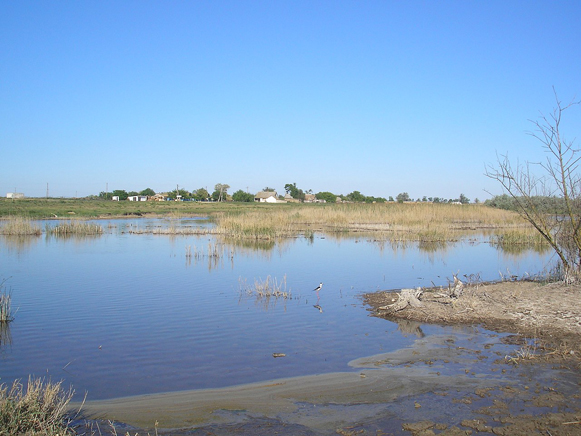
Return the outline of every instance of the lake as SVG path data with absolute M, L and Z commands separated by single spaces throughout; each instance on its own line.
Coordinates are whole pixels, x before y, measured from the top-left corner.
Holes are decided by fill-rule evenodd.
M 551 252 L 525 251 L 517 254 L 505 253 L 477 237 L 441 247 L 419 246 L 396 247 L 368 235 L 333 236 L 316 233 L 313 238 L 288 239 L 275 243 L 227 243 L 213 236 L 176 236 L 130 233 L 169 226 L 205 228 L 212 224 L 200 219 L 141 219 L 96 221 L 106 229 L 102 236 L 64 239 L 47 236 L 28 238 L 1 237 L 0 242 L 0 278 L 11 293 L 15 319 L 2 334 L 0 348 L 0 382 L 7 383 L 33 375 L 46 376 L 72 384 L 79 400 L 86 393 L 89 400 L 192 389 L 219 387 L 277 378 L 355 370 L 347 362 L 357 358 L 390 351 L 410 345 L 416 337 L 399 331 L 397 324 L 370 316 L 360 299 L 363 292 L 421 286 L 446 285 L 453 274 L 478 275 L 481 280 L 497 280 L 502 276 L 534 274 L 549 268 L 554 260 Z M 285 284 L 291 298 L 260 299 L 245 290 L 266 277 Z M 425 333 L 449 332 L 450 327 L 422 326 Z M 312 290 L 321 282 L 325 283 L 318 295 Z M 273 359 L 273 353 L 282 353 L 287 356 Z

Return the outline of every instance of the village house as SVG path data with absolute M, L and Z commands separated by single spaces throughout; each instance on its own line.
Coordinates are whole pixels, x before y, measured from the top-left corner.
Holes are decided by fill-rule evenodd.
M 137 195 L 135 196 L 129 196 L 127 199 L 127 200 L 132 201 L 147 201 L 148 197 L 146 196 L 141 195 Z
M 254 201 L 256 202 L 260 202 L 275 203 L 279 202 L 277 199 L 277 193 L 274 191 L 259 191 L 254 197 Z

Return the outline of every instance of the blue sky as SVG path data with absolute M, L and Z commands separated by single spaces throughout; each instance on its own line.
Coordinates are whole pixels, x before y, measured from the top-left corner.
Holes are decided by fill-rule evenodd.
M 555 105 L 553 85 L 562 101 L 581 97 L 581 1 L 221 1 L 0 1 L 0 6 L 0 143 L 3 165 L 0 174 L 0 195 L 16 190 L 30 196 L 45 196 L 48 182 L 50 196 L 84 196 L 114 189 L 139 190 L 149 187 L 158 192 L 180 187 L 188 190 L 228 183 L 231 193 L 239 189 L 255 192 L 268 185 L 283 193 L 285 183 L 296 183 L 300 189 L 345 194 L 357 190 L 366 195 L 389 197 L 406 191 L 414 198 L 424 196 L 486 198 L 501 191 L 499 185 L 484 176 L 485 164 L 495 162 L 497 152 L 522 160 L 538 161 L 545 157 L 539 143 L 527 134 L 540 112 L 549 113 Z M 571 138 L 581 133 L 581 110 L 577 106 L 568 112 L 562 127 Z

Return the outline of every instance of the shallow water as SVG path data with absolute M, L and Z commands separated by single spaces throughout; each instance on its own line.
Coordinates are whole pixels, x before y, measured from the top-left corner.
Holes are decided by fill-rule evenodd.
M 100 237 L 64 239 L 44 236 L 32 239 L 0 238 L 0 278 L 8 279 L 5 285 L 11 292 L 15 317 L 0 344 L 0 382 L 7 382 L 33 374 L 72 383 L 79 399 L 86 391 L 90 400 L 180 390 L 226 386 L 276 378 L 352 370 L 347 363 L 356 358 L 392 351 L 410 344 L 418 337 L 401 331 L 396 324 L 369 316 L 360 299 L 362 293 L 376 290 L 447 284 L 453 273 L 478 274 L 482 280 L 498 280 L 499 274 L 520 276 L 545 270 L 552 260 L 550 253 L 527 252 L 509 256 L 485 243 L 459 242 L 434 252 L 414 246 L 393 249 L 389 244 L 364 237 L 335 238 L 318 234 L 311 240 L 302 238 L 258 246 L 225 244 L 212 236 L 169 236 L 128 233 L 133 229 L 179 226 L 208 227 L 204 220 L 138 220 L 103 221 L 106 233 Z M 260 300 L 241 291 L 241 282 L 250 285 L 269 276 L 281 282 L 286 276 L 286 289 L 293 295 L 288 299 Z M 424 333 L 450 332 L 450 327 L 423 326 Z M 324 285 L 319 297 L 311 290 L 322 281 Z M 272 353 L 285 353 L 285 358 L 273 358 Z M 207 256 L 217 247 L 218 257 Z M 193 257 L 185 257 L 189 246 Z

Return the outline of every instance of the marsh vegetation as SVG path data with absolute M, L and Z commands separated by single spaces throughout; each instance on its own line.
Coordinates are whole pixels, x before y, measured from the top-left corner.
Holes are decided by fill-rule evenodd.
M 73 428 L 69 426 L 67 416 L 69 403 L 73 395 L 73 391 L 64 389 L 61 382 L 53 382 L 40 378 L 30 377 L 25 387 L 19 379 L 8 385 L 4 384 L 0 385 L 0 436 L 26 435 L 63 436 L 76 434 Z

